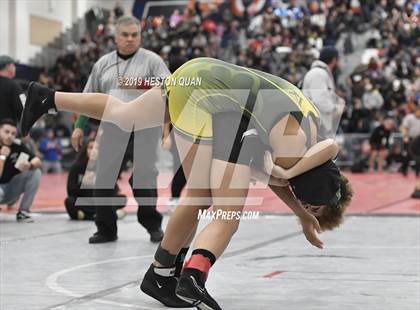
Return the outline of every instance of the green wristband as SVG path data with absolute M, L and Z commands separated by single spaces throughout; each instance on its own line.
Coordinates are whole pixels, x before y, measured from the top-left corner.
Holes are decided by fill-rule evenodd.
M 75 128 L 84 129 L 89 119 L 88 117 L 81 115 L 79 115 L 74 124 L 74 126 Z

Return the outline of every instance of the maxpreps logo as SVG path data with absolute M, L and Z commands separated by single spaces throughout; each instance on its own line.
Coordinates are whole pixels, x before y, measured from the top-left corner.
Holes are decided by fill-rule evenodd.
M 260 215 L 260 211 L 225 211 L 220 209 L 216 211 L 200 210 L 199 211 L 198 216 L 198 220 L 204 219 L 211 220 L 251 220 L 258 219 Z

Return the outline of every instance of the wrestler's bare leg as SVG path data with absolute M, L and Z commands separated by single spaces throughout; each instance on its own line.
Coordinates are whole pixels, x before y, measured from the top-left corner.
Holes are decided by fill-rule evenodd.
M 213 159 L 211 170 L 211 183 L 213 204 L 213 211 L 216 212 L 219 210 L 225 211 L 222 214 L 226 215 L 238 214 L 237 212 L 242 212 L 246 199 L 248 191 L 250 176 L 250 170 L 249 166 L 225 162 L 217 159 Z M 237 230 L 240 222 L 240 218 L 226 219 L 228 218 L 216 218 L 203 229 L 197 236 L 193 246 L 194 249 L 205 249 L 211 252 L 218 258 L 224 251 L 228 245 L 232 237 Z
M 147 91 L 132 101 L 125 103 L 117 98 L 110 95 L 97 93 L 77 93 L 55 92 L 55 105 L 59 111 L 66 111 L 84 115 L 89 117 L 114 123 L 122 129 L 128 131 L 137 130 L 154 127 L 162 126 L 164 122 L 165 110 L 165 97 L 162 96 L 162 92 L 160 88 L 155 87 Z
M 210 169 L 212 154 L 212 146 L 203 144 L 195 144 L 189 141 L 177 134 L 175 134 L 176 143 L 184 171 L 187 180 L 186 187 L 186 195 L 182 197 L 179 205 L 171 216 L 165 230 L 165 234 L 160 246 L 173 255 L 177 255 L 182 248 L 188 246 L 191 242 L 194 236 L 198 222 L 198 214 L 200 209 L 207 209 L 211 204 L 210 177 Z M 161 266 L 160 262 L 154 261 L 155 266 Z

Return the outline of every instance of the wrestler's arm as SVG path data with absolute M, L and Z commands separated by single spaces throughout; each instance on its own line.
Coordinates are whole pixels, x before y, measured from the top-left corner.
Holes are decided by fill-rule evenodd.
M 310 213 L 305 210 L 301 204 L 295 197 L 289 187 L 289 186 L 282 187 L 268 184 L 271 190 L 272 190 L 274 194 L 284 202 L 295 214 L 297 216 L 300 218 L 305 216 Z
M 170 122 L 166 122 L 163 124 L 162 133 L 162 139 L 165 139 L 169 137 L 170 135 Z
M 323 249 L 323 242 L 317 237 L 316 232 L 321 233 L 322 231 L 319 225 L 319 223 L 316 217 L 306 211 L 301 204 L 295 197 L 288 186 L 282 186 L 284 187 L 269 185 L 270 188 L 274 193 L 277 196 L 294 212 L 296 216 L 298 216 L 302 225 L 303 232 L 307 240 L 313 245 L 319 248 Z
M 267 184 L 267 183 L 272 186 L 284 187 L 289 185 L 289 183 L 286 179 L 276 178 L 262 171 L 251 166 L 251 179 L 254 180 L 259 181 L 262 183 Z
M 164 150 L 170 150 L 172 144 L 172 140 L 170 134 L 170 124 L 169 122 L 165 122 L 163 125 L 162 134 L 162 138 L 161 145 Z
M 274 164 L 270 153 L 266 151 L 265 160 L 265 167 L 267 172 L 271 171 L 271 175 L 278 178 L 289 179 L 301 174 L 314 168 L 337 156 L 339 150 L 338 146 L 333 139 L 326 139 L 316 144 L 309 149 L 298 162 L 289 169 L 285 169 L 279 166 Z

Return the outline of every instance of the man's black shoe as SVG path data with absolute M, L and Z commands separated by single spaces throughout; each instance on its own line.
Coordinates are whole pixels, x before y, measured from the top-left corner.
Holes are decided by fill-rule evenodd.
M 174 268 L 157 268 L 157 270 L 161 269 L 163 273 L 167 270 L 171 270 L 172 273 L 165 274 L 165 276 L 157 274 L 155 271 L 156 266 L 155 268 L 152 264 L 149 268 L 144 277 L 140 286 L 140 288 L 144 293 L 157 300 L 163 304 L 168 307 L 177 308 L 189 308 L 193 307 L 191 304 L 180 299 L 175 295 L 175 290 L 177 283 L 177 278 L 173 276 Z
M 420 199 L 420 189 L 416 189 L 411 195 L 411 198 L 418 199 Z
M 188 269 L 184 269 L 179 280 L 175 291 L 177 296 L 181 299 L 194 305 L 197 309 L 204 310 L 223 310 L 214 299 L 209 294 L 204 286 L 200 284 L 200 282 L 194 274 L 188 272 Z
M 31 82 L 28 88 L 28 92 L 24 108 L 21 116 L 20 127 L 21 132 L 22 136 L 27 136 L 33 124 L 44 114 L 48 113 L 55 114 L 57 111 L 54 101 L 55 91 L 35 82 Z
M 154 231 L 149 231 L 150 237 L 150 241 L 153 243 L 157 243 L 163 240 L 164 233 L 160 227 L 158 230 Z
M 18 222 L 29 223 L 35 222 L 34 221 L 30 215 L 26 212 L 24 211 L 20 211 L 16 214 L 16 218 Z
M 92 244 L 104 243 L 116 241 L 118 238 L 116 235 L 111 237 L 106 236 L 99 233 L 97 231 L 94 235 L 89 238 L 89 243 Z

